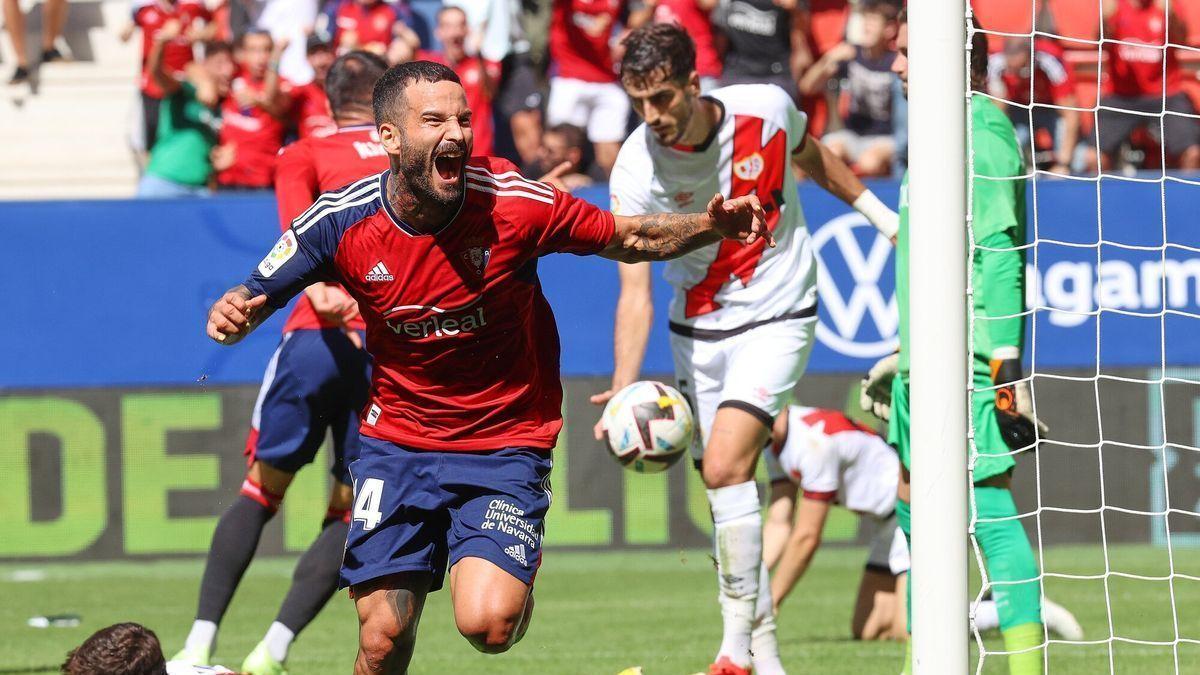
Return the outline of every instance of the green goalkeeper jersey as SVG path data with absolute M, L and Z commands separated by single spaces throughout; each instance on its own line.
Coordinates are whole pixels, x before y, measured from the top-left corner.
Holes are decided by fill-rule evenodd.
M 972 232 L 975 246 L 972 263 L 972 285 L 974 292 L 974 371 L 977 377 L 990 378 L 989 361 L 995 348 L 1006 346 L 1021 348 L 1023 342 L 1024 252 L 1017 248 L 1025 243 L 1026 223 L 1024 165 L 1013 127 L 1007 116 L 985 97 L 977 95 L 972 98 L 972 150 L 974 163 Z M 901 186 L 896 258 L 896 293 L 899 312 L 900 372 L 906 379 L 909 371 L 909 293 L 908 280 L 909 240 L 908 177 L 906 173 Z

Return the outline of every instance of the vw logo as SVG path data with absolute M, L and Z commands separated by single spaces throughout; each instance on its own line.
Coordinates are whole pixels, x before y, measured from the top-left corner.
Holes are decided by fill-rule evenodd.
M 885 294 L 880 282 L 884 281 L 889 290 L 894 286 L 894 280 L 890 275 L 885 279 L 892 248 L 891 243 L 878 233 L 861 214 L 854 212 L 832 219 L 812 232 L 812 241 L 818 260 L 818 290 L 821 308 L 815 335 L 823 344 L 837 352 L 850 357 L 868 359 L 879 358 L 895 350 L 898 340 L 898 315 L 894 290 Z M 866 231 L 866 237 L 856 233 L 860 228 Z

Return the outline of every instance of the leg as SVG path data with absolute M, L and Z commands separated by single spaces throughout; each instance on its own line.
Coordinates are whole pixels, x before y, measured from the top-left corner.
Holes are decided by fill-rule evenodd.
M 1188 96 L 1181 93 L 1168 98 L 1165 104 L 1166 115 L 1163 124 L 1163 142 L 1169 154 L 1178 158 L 1177 163 L 1180 169 L 1193 170 L 1200 168 L 1200 133 L 1193 118 L 1183 116 L 1195 114 L 1195 110 Z
M 28 68 L 28 61 L 25 32 L 25 18 L 21 10 L 18 0 L 3 0 L 3 18 L 12 43 L 18 68 Z
M 430 585 L 431 575 L 426 572 L 405 572 L 391 575 L 355 585 L 353 590 L 360 626 L 359 649 L 354 668 L 355 675 L 398 675 L 406 672 L 414 650 L 417 626 Z
M 222 515 L 214 532 L 200 587 L 197 613 L 183 650 L 175 659 L 205 666 L 211 653 L 215 648 L 217 628 L 256 550 L 263 528 L 275 514 L 287 488 L 294 476 L 256 461 L 249 469 L 240 494 L 235 501 Z
M 880 640 L 889 638 L 895 612 L 896 594 L 896 578 L 888 571 L 873 567 L 867 567 L 864 571 L 858 590 L 852 622 L 852 636 L 858 640 Z
M 477 557 L 463 557 L 450 569 L 450 585 L 456 624 L 460 633 L 480 652 L 493 654 L 504 653 L 521 637 L 530 620 L 532 609 L 531 587 L 490 561 Z
M 348 519 L 352 493 L 351 487 L 342 483 L 335 483 L 328 510 L 319 534 L 299 560 L 293 574 L 292 581 L 278 614 L 263 639 L 242 665 L 242 672 L 270 672 L 259 664 L 279 668 L 286 661 L 290 647 L 295 638 L 317 615 L 337 590 L 339 578 L 339 572 L 349 526 Z
M 593 143 L 596 163 L 604 172 L 606 176 L 610 174 L 621 146 L 627 136 L 626 130 L 631 110 L 628 98 L 619 84 L 603 84 L 589 83 L 587 87 L 591 100 L 591 108 L 586 127 L 588 139 Z
M 861 173 L 867 176 L 880 176 L 885 175 L 889 172 L 894 152 L 894 143 L 891 137 L 873 137 L 871 141 L 859 156 L 857 164 Z
M 62 34 L 68 14 L 68 5 L 66 0 L 46 0 L 43 5 L 42 28 L 42 40 L 41 45 L 44 56 L 47 52 L 55 49 L 54 43 Z

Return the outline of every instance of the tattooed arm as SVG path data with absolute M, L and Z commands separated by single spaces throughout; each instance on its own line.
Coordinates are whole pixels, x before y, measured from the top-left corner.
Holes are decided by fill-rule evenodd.
M 692 214 L 656 214 L 630 217 L 615 216 L 616 227 L 613 239 L 599 255 L 623 262 L 633 262 L 671 259 L 724 238 L 737 239 L 748 245 L 753 244 L 761 237 L 774 247 L 774 240 L 766 224 L 765 216 L 758 198 L 752 195 L 726 201 L 721 194 L 716 194 L 709 203 L 706 213 Z

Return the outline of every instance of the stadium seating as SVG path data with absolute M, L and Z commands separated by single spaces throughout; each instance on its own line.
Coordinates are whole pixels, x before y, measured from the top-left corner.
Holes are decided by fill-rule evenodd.
M 138 39 L 122 44 L 118 38 L 119 29 L 128 21 L 129 5 L 126 0 L 72 1 L 65 36 L 76 61 L 48 66 L 39 70 L 35 97 L 24 87 L 7 87 L 0 91 L 0 147 L 4 148 L 0 172 L 0 199 L 77 198 L 132 196 L 136 186 L 137 170 L 127 140 L 130 134 L 130 116 L 137 103 Z M 30 15 L 28 30 L 32 37 L 40 32 L 40 4 Z M 9 41 L 0 40 L 5 65 L 14 61 Z M 30 41 L 30 48 L 38 46 L 35 36 Z

